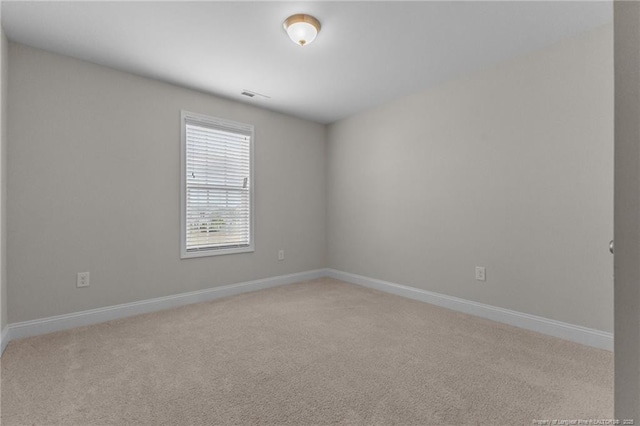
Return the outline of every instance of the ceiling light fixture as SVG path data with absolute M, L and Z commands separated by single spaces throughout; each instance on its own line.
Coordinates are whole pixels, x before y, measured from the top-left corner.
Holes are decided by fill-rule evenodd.
M 321 28 L 320 22 L 315 17 L 304 14 L 295 14 L 286 19 L 283 25 L 285 30 L 292 41 L 300 46 L 304 46 L 314 41 Z

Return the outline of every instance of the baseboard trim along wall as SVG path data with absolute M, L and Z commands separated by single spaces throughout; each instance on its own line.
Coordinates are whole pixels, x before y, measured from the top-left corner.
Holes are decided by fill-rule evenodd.
M 424 290 L 336 270 L 326 269 L 326 275 L 332 278 L 408 298 L 428 303 L 464 313 L 492 320 L 510 325 L 597 348 L 613 351 L 613 334 L 601 331 L 502 308 Z
M 9 330 L 8 326 L 6 326 L 1 330 L 0 335 L 0 356 L 1 356 L 5 349 L 9 341 Z
M 8 336 L 3 332 L 2 342 L 3 348 L 9 340 L 44 334 L 108 321 L 157 311 L 221 298 L 258 290 L 319 278 L 325 276 L 325 270 L 320 269 L 267 278 L 191 292 L 118 305 L 45 318 L 9 324 L 8 329 Z
M 326 276 L 350 283 L 374 289 L 503 323 L 597 348 L 613 351 L 613 334 L 601 331 L 489 305 L 372 278 L 331 269 L 314 270 L 262 279 L 174 295 L 62 315 L 10 324 L 1 331 L 0 338 L 0 355 L 11 340 L 49 333 L 157 311 L 221 298 L 258 290 L 320 278 Z

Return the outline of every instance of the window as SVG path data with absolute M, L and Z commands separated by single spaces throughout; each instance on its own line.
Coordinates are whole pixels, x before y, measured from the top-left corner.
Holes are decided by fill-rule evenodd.
M 182 145 L 181 172 L 182 179 L 181 192 L 181 257 L 185 258 L 247 252 L 253 251 L 253 149 L 254 129 L 252 125 L 243 124 L 183 111 L 181 115 Z

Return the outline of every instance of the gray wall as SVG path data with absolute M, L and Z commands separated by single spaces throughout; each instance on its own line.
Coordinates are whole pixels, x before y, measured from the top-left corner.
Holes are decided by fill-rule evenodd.
M 640 421 L 640 216 L 640 2 L 615 1 L 614 6 L 615 44 L 615 247 L 615 414 L 617 419 L 634 419 L 637 425 Z
M 613 232 L 613 63 L 612 28 L 611 24 L 520 58 L 385 105 L 330 125 L 328 132 L 327 205 L 328 223 L 328 267 L 336 269 L 610 332 L 613 328 L 612 258 L 606 249 Z M 487 267 L 487 282 L 474 281 L 475 265 Z
M 7 186 L 7 91 L 8 86 L 7 82 L 8 72 L 7 74 L 8 63 L 7 59 L 8 53 L 8 41 L 0 26 L 0 331 L 8 324 L 7 309 L 7 272 L 6 228 L 7 221 L 6 208 Z
M 612 27 L 608 26 L 523 57 L 388 104 L 329 126 L 326 136 L 324 126 L 9 42 L 9 90 L 8 238 L 8 318 L 11 323 L 329 266 L 334 268 L 607 331 L 613 331 L 612 260 L 605 248 L 612 236 L 613 120 L 613 82 Z M 181 108 L 256 125 L 256 253 L 250 254 L 179 260 L 179 112 Z M 75 289 L 75 273 L 91 271 L 91 288 Z M 487 282 L 474 281 L 474 266 L 487 266 Z M 285 262 L 276 261 L 279 247 L 287 251 Z
M 325 126 L 166 84 L 9 42 L 9 109 L 8 220 L 8 290 L 10 323 L 219 286 L 244 281 L 325 267 Z M 256 249 L 254 253 L 179 260 L 179 116 L 182 109 L 255 125 L 255 177 Z M 76 272 L 91 271 L 91 287 L 76 289 Z M 286 252 L 286 261 L 277 261 L 277 251 L 282 247 Z

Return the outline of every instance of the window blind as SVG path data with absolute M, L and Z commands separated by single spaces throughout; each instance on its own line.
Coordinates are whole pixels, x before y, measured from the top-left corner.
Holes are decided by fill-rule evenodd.
M 209 120 L 186 115 L 184 119 L 185 159 L 184 170 L 186 174 L 185 179 L 184 240 L 187 253 L 233 249 L 249 248 L 252 244 L 251 237 L 251 163 L 252 129 L 235 126 L 212 119 Z

